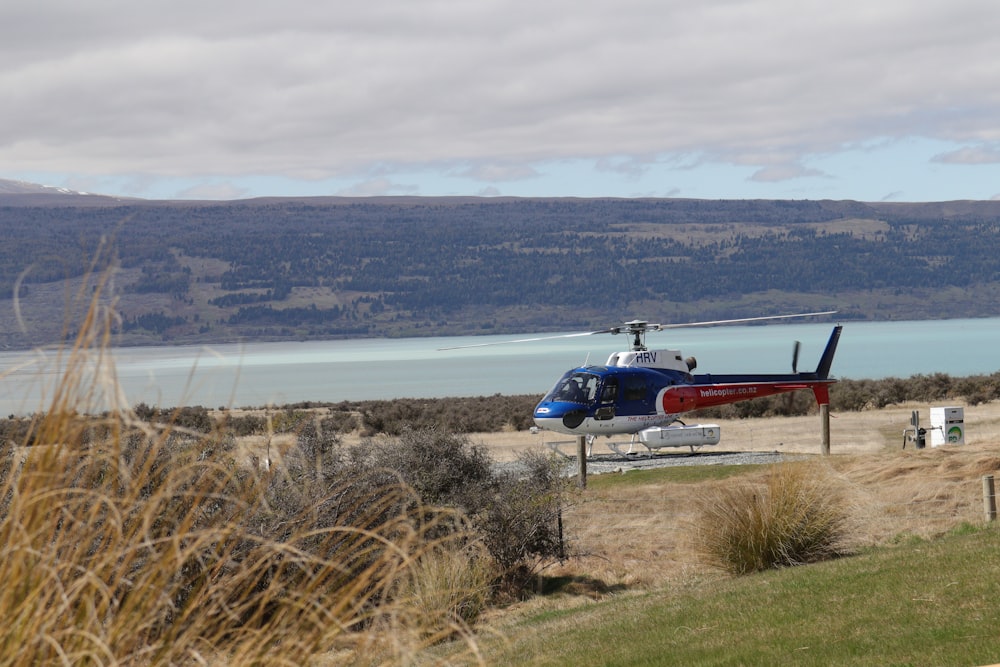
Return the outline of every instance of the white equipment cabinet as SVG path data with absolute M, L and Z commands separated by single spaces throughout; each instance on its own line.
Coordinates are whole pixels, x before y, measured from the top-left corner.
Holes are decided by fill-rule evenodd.
M 964 407 L 930 407 L 930 443 L 933 448 L 944 445 L 965 445 Z

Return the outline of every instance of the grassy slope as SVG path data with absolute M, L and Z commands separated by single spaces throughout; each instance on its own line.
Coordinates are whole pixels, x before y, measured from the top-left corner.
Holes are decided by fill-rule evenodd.
M 567 530 L 577 534 L 576 552 L 586 554 L 548 572 L 559 576 L 548 581 L 561 592 L 505 609 L 481 629 L 483 655 L 488 664 L 569 665 L 979 665 L 1000 662 L 1000 530 L 974 527 L 982 518 L 981 477 L 1000 467 L 991 445 L 912 452 L 891 451 L 815 461 L 817 474 L 832 474 L 842 484 L 851 507 L 858 555 L 830 562 L 732 579 L 702 567 L 684 549 L 685 512 L 693 495 L 740 477 L 764 474 L 753 467 L 702 466 L 596 477 L 566 515 Z
M 524 616 L 503 630 L 506 641 L 485 641 L 485 653 L 490 664 L 577 665 L 964 665 L 994 663 L 1000 654 L 1000 531 L 990 529 L 978 531 L 963 530 L 933 541 L 918 541 L 828 563 L 739 578 L 679 592 L 666 588 L 639 595 L 616 595 L 595 604 Z

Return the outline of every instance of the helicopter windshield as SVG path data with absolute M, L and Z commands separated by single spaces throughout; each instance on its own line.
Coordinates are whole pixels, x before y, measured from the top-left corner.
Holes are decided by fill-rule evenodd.
M 570 371 L 563 376 L 546 398 L 550 401 L 561 401 L 581 403 L 590 403 L 595 400 L 599 383 L 599 376 L 590 373 Z

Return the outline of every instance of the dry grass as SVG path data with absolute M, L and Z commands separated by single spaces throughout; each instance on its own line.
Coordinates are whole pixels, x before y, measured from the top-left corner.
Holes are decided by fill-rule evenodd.
M 444 584 L 431 566 L 456 548 L 447 538 L 429 539 L 439 520 L 450 521 L 450 515 L 417 506 L 402 488 L 385 490 L 379 497 L 352 500 L 341 486 L 331 485 L 317 503 L 336 507 L 339 519 L 320 524 L 311 520 L 319 510 L 285 518 L 267 500 L 273 487 L 298 489 L 298 482 L 281 478 L 287 471 L 248 469 L 224 444 L 224 434 L 187 434 L 168 424 L 155 429 L 137 420 L 125 406 L 110 413 L 102 424 L 109 436 L 93 445 L 78 414 L 92 414 L 99 395 L 115 396 L 114 372 L 107 355 L 112 312 L 96 294 L 89 303 L 87 320 L 65 355 L 65 370 L 45 411 L 36 419 L 25 442 L 4 444 L 0 464 L 0 571 L 1 661 L 7 665 L 70 664 L 119 665 L 204 664 L 397 664 L 417 661 L 424 648 L 446 636 L 464 636 L 473 655 L 476 648 L 465 621 L 473 611 L 461 608 L 479 581 L 467 573 L 461 598 L 431 594 L 435 586 Z M 444 567 L 452 575 L 459 570 L 449 560 Z
M 962 525 L 983 523 L 982 475 L 1000 475 L 1000 443 L 984 443 L 958 447 L 912 450 L 881 450 L 877 452 L 813 458 L 795 465 L 806 467 L 818 479 L 836 487 L 846 509 L 845 546 L 855 549 L 897 543 L 902 540 L 934 538 Z M 594 482 L 563 515 L 567 533 L 577 557 L 547 571 L 550 576 L 593 580 L 593 589 L 622 589 L 645 590 L 668 586 L 681 588 L 721 576 L 700 561 L 688 537 L 687 528 L 698 521 L 699 511 L 694 498 L 709 488 L 725 488 L 735 481 L 672 482 L 664 480 L 632 485 L 614 485 L 603 488 Z M 770 466 L 737 471 L 741 484 L 764 485 L 771 470 Z
M 925 424 L 929 419 L 929 404 L 909 403 L 872 411 L 832 414 L 831 457 L 819 457 L 820 441 L 818 416 L 732 420 L 721 420 L 723 442 L 713 449 L 721 451 L 773 451 L 806 456 L 818 475 L 839 485 L 848 509 L 848 533 L 852 545 L 857 548 L 941 535 L 964 523 L 978 524 L 983 521 L 981 476 L 1000 473 L 1000 400 L 975 406 L 965 406 L 966 446 L 914 450 L 911 445 L 902 450 L 903 431 L 909 424 L 911 410 L 918 410 Z M 594 483 L 564 513 L 565 532 L 577 557 L 547 570 L 547 575 L 591 583 L 581 586 L 589 596 L 608 590 L 644 590 L 666 585 L 681 587 L 720 576 L 699 563 L 682 529 L 697 517 L 692 498 L 702 483 L 661 481 L 607 488 Z M 507 460 L 526 450 L 543 448 L 551 434 L 510 433 L 474 434 L 471 439 L 484 445 L 496 459 Z M 749 469 L 739 473 L 750 480 L 761 481 L 767 470 Z M 604 452 L 603 438 L 595 443 L 595 455 Z

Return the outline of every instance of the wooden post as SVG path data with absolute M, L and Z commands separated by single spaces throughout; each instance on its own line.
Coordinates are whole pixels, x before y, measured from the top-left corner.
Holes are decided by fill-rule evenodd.
M 986 522 L 992 522 L 996 520 L 997 512 L 995 493 L 994 479 L 992 475 L 987 475 L 982 478 L 983 488 L 984 514 Z
M 821 421 L 821 455 L 830 455 L 830 423 L 829 404 L 827 403 L 819 404 Z
M 586 436 L 577 436 L 577 443 L 578 471 L 578 486 L 581 488 L 586 488 L 587 478 L 587 465 L 586 461 L 587 455 L 586 440 Z

